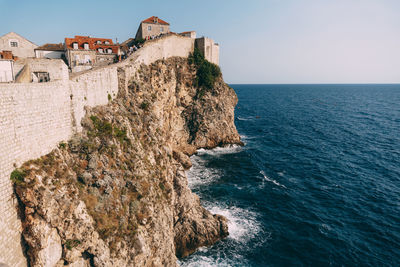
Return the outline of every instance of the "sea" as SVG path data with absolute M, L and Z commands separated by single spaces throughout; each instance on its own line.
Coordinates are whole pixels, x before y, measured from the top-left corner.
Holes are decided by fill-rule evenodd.
M 190 188 L 199 196 L 203 205 L 212 212 L 224 215 L 228 220 L 230 236 L 210 247 L 203 248 L 178 263 L 183 266 L 400 266 L 400 85 L 359 84 L 343 85 L 232 85 L 239 99 L 235 112 L 235 123 L 245 146 L 232 146 L 210 150 L 200 150 L 192 158 L 193 166 L 187 173 Z

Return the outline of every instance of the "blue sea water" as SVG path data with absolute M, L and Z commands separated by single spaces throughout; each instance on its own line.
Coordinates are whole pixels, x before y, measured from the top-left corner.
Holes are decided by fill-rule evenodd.
M 191 158 L 194 164 L 188 173 L 189 187 L 199 195 L 204 206 L 213 212 L 225 215 L 229 220 L 230 236 L 211 247 L 204 248 L 180 262 L 184 266 L 400 266 L 400 85 L 232 85 L 240 99 L 235 112 L 235 124 L 246 145 L 242 147 L 217 148 L 209 151 L 201 150 Z

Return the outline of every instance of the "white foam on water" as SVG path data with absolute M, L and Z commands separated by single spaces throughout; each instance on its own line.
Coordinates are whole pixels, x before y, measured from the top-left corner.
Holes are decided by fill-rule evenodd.
M 250 117 L 246 118 L 240 117 L 238 115 L 237 119 L 241 121 L 248 121 L 253 119 Z
M 258 119 L 261 117 L 257 116 L 249 116 L 245 117 L 237 116 L 236 118 L 241 121 L 252 121 L 256 119 Z
M 275 180 L 267 176 L 264 171 L 260 171 L 260 174 L 263 175 L 264 179 L 265 180 L 274 184 L 281 187 L 286 189 L 286 186 L 281 184 Z
M 225 216 L 228 220 L 228 226 L 229 236 L 227 237 L 228 241 L 236 243 L 234 250 L 232 254 L 227 255 L 222 251 L 216 251 L 214 255 L 206 256 L 201 254 L 208 251 L 211 248 L 200 248 L 198 253 L 191 256 L 184 262 L 178 262 L 181 266 L 190 267 L 198 266 L 203 267 L 218 266 L 222 267 L 229 266 L 237 266 L 239 262 L 242 265 L 246 265 L 246 261 L 241 254 L 242 250 L 253 249 L 247 246 L 247 243 L 262 232 L 261 224 L 257 220 L 257 215 L 255 212 L 247 210 L 234 206 L 230 207 L 218 206 L 212 203 L 202 203 L 211 213 Z M 263 234 L 263 241 L 269 240 L 271 237 L 271 233 Z
M 225 216 L 228 220 L 228 227 L 229 235 L 227 241 L 236 243 L 234 250 L 239 252 L 228 256 L 221 251 L 215 251 L 215 255 L 205 256 L 209 248 L 200 248 L 199 251 L 182 262 L 178 261 L 178 265 L 189 267 L 204 267 L 219 266 L 223 267 L 228 266 L 237 266 L 238 262 L 243 263 L 246 261 L 240 253 L 249 241 L 256 237 L 262 230 L 261 223 L 257 221 L 257 213 L 234 206 L 229 207 L 212 203 L 202 203 L 204 207 L 214 214 L 219 214 Z M 220 155 L 236 153 L 240 151 L 243 147 L 236 145 L 231 145 L 226 147 L 209 150 L 201 149 L 197 151 L 197 154 L 191 157 L 192 167 L 187 173 L 189 187 L 192 189 L 200 185 L 206 185 L 220 178 L 223 170 L 215 168 L 205 167 L 209 159 L 201 156 L 220 156 Z M 270 239 L 270 233 L 264 235 L 264 240 Z
M 224 260 L 220 259 L 216 260 L 214 258 L 200 255 L 194 255 L 190 260 L 184 263 L 178 261 L 179 266 L 192 267 L 213 267 L 217 266 L 222 267 L 229 267 L 233 265 L 227 261 L 229 260 Z
M 204 207 L 214 214 L 218 214 L 222 215 L 228 219 L 228 228 L 229 234 L 228 238 L 232 239 L 237 242 L 245 244 L 251 239 L 255 237 L 262 229 L 260 224 L 257 220 L 257 216 L 255 212 L 250 211 L 240 208 L 234 206 L 230 207 L 222 207 L 216 206 L 212 204 L 205 204 Z
M 208 160 L 202 157 L 203 155 L 218 156 L 226 154 L 231 154 L 239 152 L 243 147 L 236 145 L 230 145 L 225 147 L 218 147 L 211 150 L 199 149 L 196 154 L 191 157 L 192 167 L 187 172 L 188 184 L 191 189 L 195 188 L 197 186 L 202 185 L 209 184 L 216 180 L 220 178 L 223 170 L 216 168 L 211 168 L 205 166 Z
M 320 233 L 324 235 L 328 235 L 331 230 L 331 227 L 329 225 L 325 224 L 321 224 L 318 228 Z
M 240 135 L 240 138 L 243 139 L 248 139 L 248 136 L 244 135 Z
M 231 154 L 239 152 L 242 148 L 241 146 L 237 145 L 227 145 L 229 146 L 221 147 L 217 147 L 213 149 L 210 150 L 202 149 L 197 150 L 197 154 L 200 155 L 206 155 L 204 154 L 215 156 L 227 154 Z
M 197 186 L 202 185 L 209 184 L 211 183 L 220 177 L 221 177 L 221 170 L 213 168 L 209 168 L 205 167 L 205 165 L 207 161 L 196 155 L 195 155 L 191 157 L 192 165 L 191 169 L 186 172 L 187 175 L 189 188 L 193 189 Z

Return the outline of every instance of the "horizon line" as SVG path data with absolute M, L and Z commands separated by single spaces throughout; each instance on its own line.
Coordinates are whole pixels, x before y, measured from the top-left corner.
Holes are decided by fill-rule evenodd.
M 391 82 L 387 83 L 228 83 L 226 84 L 239 85 L 400 85 L 400 82 L 396 82 L 390 83 Z

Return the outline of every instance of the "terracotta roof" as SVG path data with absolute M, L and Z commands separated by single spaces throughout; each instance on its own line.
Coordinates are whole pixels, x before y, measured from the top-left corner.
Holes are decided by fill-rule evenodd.
M 170 25 L 170 24 L 163 20 L 155 16 L 153 16 L 151 17 L 146 19 L 141 22 L 143 23 L 147 23 L 156 24 L 156 23 L 164 25 Z
M 186 31 L 184 32 L 179 33 L 182 34 L 186 34 L 191 33 L 196 31 Z
M 39 47 L 35 48 L 35 50 L 39 50 L 56 51 L 63 51 L 65 50 L 63 44 L 59 43 L 60 44 L 52 44 L 48 43 L 46 44 L 45 44 Z
M 89 49 L 94 50 L 98 50 L 99 48 L 104 49 L 111 48 L 113 52 L 114 53 L 118 53 L 119 45 L 114 45 L 112 39 L 102 38 L 94 38 L 87 36 L 76 36 L 73 38 L 65 38 L 65 45 L 67 49 L 73 49 L 73 43 L 78 43 L 78 49 L 83 50 L 84 50 L 84 45 L 86 42 L 89 46 Z M 108 42 L 108 44 L 105 43 Z

